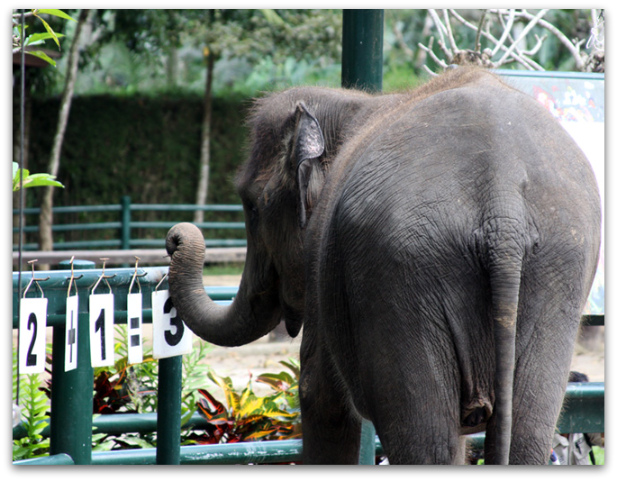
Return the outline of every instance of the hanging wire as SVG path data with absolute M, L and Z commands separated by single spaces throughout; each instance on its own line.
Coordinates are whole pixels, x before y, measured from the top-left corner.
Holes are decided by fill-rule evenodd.
M 21 42 L 20 46 L 21 66 L 21 78 L 20 86 L 21 90 L 20 99 L 20 137 L 19 174 L 20 172 L 19 191 L 18 250 L 18 294 L 17 305 L 18 315 L 21 309 L 22 287 L 22 260 L 23 238 L 23 218 L 24 200 L 23 177 L 24 150 L 25 138 L 25 45 L 25 9 L 22 9 L 21 16 Z M 19 405 L 20 383 L 20 375 L 19 362 L 17 362 L 16 404 Z M 17 357 L 19 360 L 19 341 L 17 344 Z M 18 337 L 19 335 L 19 327 L 18 329 Z

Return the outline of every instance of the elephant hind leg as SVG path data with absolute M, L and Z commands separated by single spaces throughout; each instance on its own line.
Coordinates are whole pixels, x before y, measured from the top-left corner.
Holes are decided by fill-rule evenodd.
M 358 464 L 361 438 L 361 418 L 349 404 L 348 397 L 333 371 L 331 363 L 323 360 L 327 356 L 322 353 L 307 354 L 304 344 L 301 356 L 300 400 L 301 404 L 303 439 L 303 449 L 302 458 L 303 464 Z

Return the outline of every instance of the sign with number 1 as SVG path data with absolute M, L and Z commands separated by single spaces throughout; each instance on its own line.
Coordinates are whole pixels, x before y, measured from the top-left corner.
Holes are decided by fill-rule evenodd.
M 113 365 L 114 360 L 113 341 L 114 331 L 113 327 L 114 311 L 114 297 L 112 293 L 106 294 L 93 294 L 89 296 L 89 313 L 91 356 L 92 367 L 99 367 Z
M 32 374 L 44 372 L 45 362 L 46 325 L 48 298 L 22 298 L 20 308 L 19 339 L 19 356 L 20 374 Z

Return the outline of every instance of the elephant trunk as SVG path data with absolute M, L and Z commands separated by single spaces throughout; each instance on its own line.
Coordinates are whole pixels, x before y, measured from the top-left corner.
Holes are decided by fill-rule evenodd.
M 261 337 L 274 328 L 280 320 L 280 308 L 274 274 L 268 273 L 268 283 L 262 277 L 261 282 L 253 283 L 247 281 L 257 273 L 247 272 L 253 263 L 249 245 L 245 267 L 237 296 L 229 306 L 223 306 L 212 301 L 206 293 L 203 284 L 203 269 L 205 258 L 205 241 L 200 231 L 195 225 L 188 223 L 181 223 L 172 227 L 168 233 L 166 241 L 166 248 L 171 257 L 168 278 L 171 299 L 180 317 L 191 330 L 199 337 L 214 344 L 227 347 L 244 345 Z

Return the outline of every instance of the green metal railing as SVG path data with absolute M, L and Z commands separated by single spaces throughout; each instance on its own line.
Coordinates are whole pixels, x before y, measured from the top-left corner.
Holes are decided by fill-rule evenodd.
M 177 219 L 168 221 L 135 221 L 133 214 L 139 212 L 177 213 L 181 214 L 200 210 L 213 215 L 217 213 L 230 213 L 243 220 L 233 221 L 207 221 L 195 224 L 205 231 L 215 231 L 218 235 L 221 231 L 230 232 L 245 231 L 241 205 L 226 204 L 222 205 L 166 204 L 132 204 L 130 196 L 123 196 L 119 204 L 79 206 L 62 206 L 54 208 L 54 215 L 108 214 L 117 216 L 118 220 L 103 222 L 53 223 L 52 228 L 53 233 L 116 230 L 116 237 L 109 239 L 58 241 L 54 243 L 54 250 L 102 248 L 121 249 L 148 248 L 163 248 L 165 244 L 164 235 L 153 238 L 135 237 L 134 231 L 138 229 L 145 230 L 168 229 L 177 223 Z M 230 238 L 207 239 L 208 247 L 246 247 L 246 238 Z M 26 234 L 39 232 L 39 225 L 27 225 L 22 229 Z M 26 208 L 23 215 L 39 216 L 40 208 Z M 23 250 L 36 250 L 39 245 L 35 242 L 27 242 L 23 244 Z M 13 233 L 18 235 L 19 227 L 13 227 Z M 18 215 L 19 211 L 15 208 L 12 215 Z M 13 250 L 18 249 L 15 243 Z
M 300 440 L 257 442 L 228 445 L 180 446 L 180 431 L 190 427 L 203 428 L 206 420 L 195 414 L 184 427 L 180 427 L 182 370 L 181 356 L 159 360 L 159 412 L 150 414 L 134 414 L 92 415 L 93 371 L 90 358 L 87 298 L 92 288 L 104 273 L 114 294 L 116 323 L 127 323 L 126 299 L 133 276 L 138 275 L 143 301 L 143 323 L 153 322 L 150 296 L 153 290 L 167 288 L 165 277 L 167 267 L 155 268 L 93 269 L 93 263 L 74 261 L 73 279 L 79 296 L 78 331 L 78 369 L 64 372 L 65 322 L 67 291 L 71 276 L 71 270 L 48 271 L 34 274 L 43 278 L 38 284 L 48 301 L 47 325 L 53 328 L 52 347 L 52 388 L 50 425 L 42 434 L 50 437 L 50 456 L 17 462 L 15 464 L 229 464 L 296 462 L 301 460 L 302 444 Z M 571 383 L 568 387 L 566 399 L 558 427 L 561 432 L 604 432 L 604 383 Z M 157 448 L 93 453 L 91 448 L 93 430 L 98 433 L 157 432 Z M 374 464 L 375 457 L 383 454 L 382 446 L 369 423 L 364 423 L 360 464 Z M 18 307 L 23 286 L 28 284 L 33 274 L 24 272 L 19 286 L 19 273 L 13 273 L 13 329 L 19 326 Z M 237 287 L 206 288 L 209 295 L 217 302 L 228 303 L 237 293 Z M 593 325 L 603 325 L 603 316 L 587 316 L 583 321 Z M 477 447 L 483 446 L 483 435 L 470 436 L 471 443 Z M 23 437 L 26 433 L 21 425 L 13 429 L 14 438 Z

